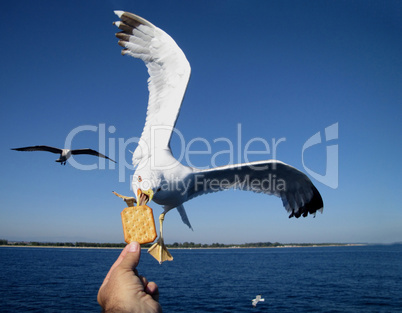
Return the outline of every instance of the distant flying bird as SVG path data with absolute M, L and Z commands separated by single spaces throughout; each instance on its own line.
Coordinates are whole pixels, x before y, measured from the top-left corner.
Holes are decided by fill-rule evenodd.
M 15 148 L 11 150 L 22 151 L 46 151 L 58 154 L 60 154 L 60 155 L 59 159 L 55 160 L 55 162 L 60 162 L 61 165 L 65 165 L 67 160 L 68 159 L 69 159 L 71 155 L 76 155 L 85 154 L 92 155 L 108 159 L 113 162 L 116 163 L 115 161 L 104 155 L 92 149 L 76 149 L 72 150 L 68 149 L 61 149 L 53 147 L 42 145 L 38 145 L 40 146 L 31 146 L 29 147 Z
M 191 228 L 183 203 L 195 197 L 212 192 L 233 188 L 252 191 L 280 197 L 286 210 L 290 213 L 290 217 L 307 216 L 323 209 L 323 202 L 319 192 L 305 174 L 295 168 L 276 160 L 269 160 L 224 166 L 203 170 L 183 165 L 173 157 L 170 147 L 170 141 L 190 76 L 190 66 L 183 52 L 169 35 L 148 21 L 134 14 L 122 11 L 115 11 L 115 14 L 122 20 L 114 23 L 121 31 L 115 35 L 119 40 L 118 44 L 123 47 L 122 54 L 141 59 L 145 63 L 150 76 L 148 80 L 149 98 L 145 125 L 137 147 L 133 154 L 133 164 L 136 168 L 132 181 L 132 188 L 137 198 L 138 205 L 143 205 L 152 200 L 163 206 L 164 211 L 160 216 L 160 235 L 158 240 L 148 251 L 161 263 L 172 258 L 164 245 L 162 228 L 165 214 L 176 207 L 180 214 L 183 222 Z
M 257 307 L 255 306 L 259 303 L 257 302 L 262 302 L 266 300 L 262 298 L 261 299 L 261 295 L 257 295 L 255 299 L 252 300 L 252 306 L 255 307 Z

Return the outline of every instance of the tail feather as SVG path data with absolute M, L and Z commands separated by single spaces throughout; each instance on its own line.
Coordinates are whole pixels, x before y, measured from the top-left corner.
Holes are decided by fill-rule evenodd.
M 183 205 L 179 205 L 177 208 L 178 211 L 184 224 L 186 224 L 192 231 L 193 229 L 190 223 L 184 207 Z

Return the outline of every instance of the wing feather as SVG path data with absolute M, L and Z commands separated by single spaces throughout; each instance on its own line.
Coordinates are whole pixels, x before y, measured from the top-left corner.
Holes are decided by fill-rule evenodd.
M 43 145 L 40 145 L 36 146 L 31 146 L 27 147 L 17 148 L 12 149 L 12 150 L 21 151 L 47 151 L 53 153 L 60 154 L 62 153 L 62 149 L 57 148 Z
M 120 11 L 115 11 L 122 21 L 114 24 L 123 31 L 115 35 L 120 39 L 119 44 L 123 49 L 122 54 L 131 56 L 143 60 L 148 69 L 149 77 L 148 82 L 149 96 L 146 121 L 138 146 L 133 155 L 133 162 L 135 166 L 142 158 L 156 149 L 163 149 L 170 148 L 169 143 L 180 109 L 190 76 L 191 70 L 189 63 L 184 54 L 171 37 L 162 30 L 140 17 L 131 13 Z
M 290 217 L 296 217 L 305 216 L 323 210 L 323 202 L 320 194 L 309 178 L 303 173 L 295 168 L 280 161 L 274 160 L 262 161 L 240 164 L 224 166 L 207 170 L 195 171 L 191 175 L 191 182 L 189 190 L 187 194 L 189 200 L 200 195 L 225 190 L 231 188 L 277 196 L 281 198 L 285 209 L 290 213 Z
M 81 155 L 83 154 L 92 155 L 107 159 L 115 163 L 117 163 L 116 162 L 108 157 L 97 151 L 92 149 L 87 148 L 85 149 L 79 149 L 71 150 L 71 154 L 74 155 Z

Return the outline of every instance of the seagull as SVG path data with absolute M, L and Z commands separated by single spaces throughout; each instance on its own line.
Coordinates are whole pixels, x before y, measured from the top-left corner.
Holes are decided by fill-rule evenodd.
M 261 295 L 257 295 L 255 299 L 252 300 L 252 306 L 255 307 L 257 307 L 255 306 L 259 303 L 257 302 L 263 302 L 266 300 L 262 298 L 261 299 Z
M 145 125 L 136 149 L 133 154 L 133 163 L 135 170 L 131 183 L 138 205 L 144 205 L 152 200 L 163 207 L 164 211 L 159 217 L 160 233 L 157 241 L 147 251 L 161 263 L 173 259 L 164 244 L 163 233 L 163 223 L 166 213 L 176 207 L 183 222 L 192 230 L 191 225 L 184 208 L 183 203 L 201 195 L 232 188 L 274 195 L 280 198 L 290 217 L 306 216 L 323 210 L 323 203 L 320 193 L 305 174 L 293 167 L 277 160 L 268 160 L 239 164 L 234 164 L 202 170 L 184 165 L 174 158 L 170 146 L 170 141 L 190 76 L 191 69 L 185 55 L 172 38 L 162 30 L 140 16 L 124 11 L 113 11 L 121 20 L 113 23 L 122 31 L 116 33 L 118 44 L 123 47 L 122 54 L 141 59 L 146 65 L 149 75 L 148 83 L 149 97 Z
M 77 149 L 73 150 L 67 149 L 61 149 L 53 147 L 43 145 L 39 145 L 37 146 L 33 146 L 18 148 L 14 148 L 11 150 L 22 151 L 46 151 L 58 154 L 60 154 L 60 155 L 59 159 L 55 160 L 55 162 L 60 162 L 61 165 L 65 165 L 67 160 L 68 159 L 73 155 L 85 154 L 92 155 L 108 159 L 113 162 L 116 163 L 115 161 L 104 155 L 92 149 Z

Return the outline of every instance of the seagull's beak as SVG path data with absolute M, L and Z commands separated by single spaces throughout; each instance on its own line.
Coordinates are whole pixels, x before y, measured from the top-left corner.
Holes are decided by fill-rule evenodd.
M 146 203 L 151 201 L 153 197 L 154 193 L 152 189 L 144 190 L 138 189 L 137 192 L 137 205 L 141 206 L 142 205 L 146 205 Z

